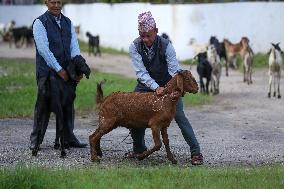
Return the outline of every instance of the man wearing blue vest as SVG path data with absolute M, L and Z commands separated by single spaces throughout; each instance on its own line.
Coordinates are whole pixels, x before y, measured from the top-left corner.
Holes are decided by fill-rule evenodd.
M 155 21 L 150 12 L 143 12 L 138 17 L 138 25 L 139 37 L 133 41 L 129 49 L 131 60 L 136 73 L 138 83 L 135 89 L 136 92 L 151 92 L 155 91 L 157 95 L 163 95 L 164 87 L 167 83 L 177 72 L 180 68 L 176 56 L 175 50 L 169 40 L 163 38 L 157 35 L 158 31 Z M 177 104 L 176 109 L 175 121 L 176 121 L 182 133 L 185 140 L 190 147 L 192 165 L 199 165 L 203 164 L 203 157 L 200 152 L 200 148 L 191 125 L 185 115 L 183 109 L 182 99 L 180 98 Z M 133 152 L 126 154 L 128 158 L 133 158 L 137 157 L 147 149 L 144 138 L 145 132 L 145 128 L 137 129 L 130 129 L 131 136 L 133 140 Z
M 66 69 L 72 58 L 79 56 L 83 59 L 80 54 L 80 51 L 74 28 L 69 18 L 65 17 L 61 12 L 62 6 L 62 0 L 46 0 L 45 3 L 49 9 L 45 13 L 36 19 L 33 24 L 33 32 L 36 48 L 36 76 L 38 88 L 38 93 L 35 108 L 33 130 L 30 137 L 30 149 L 33 150 L 37 141 L 42 142 L 44 134 L 45 134 L 49 119 L 51 110 L 45 105 L 50 103 L 49 97 L 58 91 L 49 88 L 52 86 L 58 86 L 60 85 L 47 83 L 49 82 L 57 82 L 63 83 L 64 87 L 68 90 L 66 95 L 71 96 L 71 102 L 63 110 L 65 145 L 69 147 L 82 148 L 86 147 L 88 145 L 80 142 L 73 133 L 74 125 L 74 102 L 75 98 L 76 82 L 70 82 Z M 78 83 L 82 77 L 78 77 Z

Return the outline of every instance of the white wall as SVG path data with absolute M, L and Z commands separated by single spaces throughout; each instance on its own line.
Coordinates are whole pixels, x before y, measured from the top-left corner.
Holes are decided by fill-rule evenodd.
M 81 25 L 81 33 L 79 37 L 87 41 L 85 34 L 88 31 L 94 34 L 100 35 L 102 45 L 124 50 L 128 52 L 128 45 L 138 36 L 137 25 L 137 17 L 139 13 L 146 11 L 151 11 L 156 21 L 160 33 L 165 32 L 169 35 L 176 49 L 178 58 L 181 59 L 191 58 L 193 53 L 191 48 L 188 44 L 190 38 L 195 38 L 198 43 L 207 43 L 211 35 L 215 35 L 220 40 L 227 38 L 235 43 L 239 41 L 242 36 L 246 36 L 250 39 L 252 47 L 255 52 L 264 52 L 268 51 L 271 42 L 281 42 L 280 46 L 284 49 L 284 3 L 280 2 L 245 2 L 240 3 L 201 4 L 189 5 L 156 5 L 141 3 L 113 4 L 112 5 L 103 3 L 74 5 L 70 4 L 64 6 L 63 13 L 71 19 L 75 25 Z M 46 6 L 35 5 L 33 6 L 0 6 L 0 23 L 6 23 L 12 19 L 16 21 L 17 25 L 30 25 L 35 18 L 46 11 Z
M 0 23 L 5 23 L 5 24 L 11 21 L 12 20 L 16 21 L 16 27 L 18 26 L 22 26 L 26 25 L 27 26 L 31 26 L 33 22 L 33 20 L 43 13 L 47 10 L 46 6 L 40 5 L 29 5 L 13 6 L 9 5 L 11 6 L 0 6 Z

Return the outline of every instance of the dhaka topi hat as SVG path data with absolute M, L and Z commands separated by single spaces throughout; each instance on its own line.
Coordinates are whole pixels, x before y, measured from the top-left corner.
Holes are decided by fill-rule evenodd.
M 154 18 L 152 16 L 151 12 L 149 11 L 147 12 L 146 12 L 139 14 L 138 19 L 138 30 L 141 32 L 147 32 L 155 28 L 156 28 L 156 24 Z

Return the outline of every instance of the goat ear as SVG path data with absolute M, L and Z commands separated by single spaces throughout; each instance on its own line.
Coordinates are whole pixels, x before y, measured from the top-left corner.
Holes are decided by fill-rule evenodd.
M 179 89 L 182 94 L 183 92 L 183 77 L 182 73 L 178 73 L 177 78 L 177 88 Z

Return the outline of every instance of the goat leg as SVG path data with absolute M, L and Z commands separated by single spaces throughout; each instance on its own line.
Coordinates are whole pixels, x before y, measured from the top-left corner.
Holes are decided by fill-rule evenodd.
M 247 81 L 246 76 L 246 68 L 244 64 L 243 67 L 243 82 L 246 82 Z
M 65 158 L 66 156 L 65 148 L 64 143 L 64 138 L 63 127 L 62 130 L 60 132 L 60 142 L 61 154 L 60 158 Z
M 269 81 L 269 87 L 268 98 L 272 97 L 271 96 L 271 90 L 272 80 L 272 76 L 270 72 Z
M 210 78 L 206 78 L 206 87 L 205 92 L 208 96 L 209 94 L 209 88 Z
M 229 76 L 228 71 L 228 64 L 229 64 L 228 60 L 225 60 L 225 64 L 226 76 Z
M 56 113 L 56 126 L 58 129 L 60 144 L 61 155 L 60 158 L 65 158 L 66 155 L 64 141 L 64 124 L 65 126 L 63 119 L 63 111 L 61 107 L 59 107 L 58 111 Z
M 56 135 L 55 140 L 54 149 L 59 149 L 60 146 L 59 141 L 59 130 L 58 119 L 56 122 Z
M 101 56 L 101 53 L 99 45 L 98 46 L 97 48 L 98 50 L 97 49 L 99 56 Z
M 175 160 L 174 156 L 170 150 L 169 143 L 169 141 L 167 131 L 167 127 L 163 128 L 162 127 L 161 131 L 163 142 L 164 143 L 167 154 L 167 158 L 173 163 L 171 164 L 177 164 L 177 160 Z
M 104 120 L 103 124 L 100 120 L 100 124 L 99 126 L 96 130 L 91 136 L 90 134 L 89 141 L 91 149 L 91 159 L 94 163 L 96 161 L 99 162 L 100 160 L 101 159 L 97 156 L 102 156 L 102 152 L 100 146 L 100 140 L 102 136 L 108 133 L 114 129 L 116 127 L 114 126 L 115 120 L 110 119 L 112 120 Z
M 91 159 L 94 163 L 95 161 L 99 162 L 100 161 L 99 157 L 96 156 L 102 156 L 102 153 L 100 147 L 100 139 L 97 138 L 97 137 L 99 133 L 99 127 L 93 134 L 89 136 L 90 151 L 91 155 Z
M 95 148 L 97 152 L 97 155 L 100 157 L 102 157 L 102 152 L 100 146 L 100 139 L 99 139 L 96 144 Z
M 279 73 L 277 76 L 277 88 L 278 96 L 276 96 L 280 99 L 281 98 L 280 91 L 280 77 L 281 77 Z
M 138 157 L 139 160 L 142 160 L 147 157 L 154 152 L 159 150 L 161 148 L 162 144 L 160 138 L 160 128 L 156 128 L 156 126 L 152 126 L 151 128 L 152 130 L 152 134 L 154 142 L 154 147 L 149 150 L 145 151 L 140 155 Z
M 32 151 L 32 156 L 37 156 L 38 152 L 40 147 L 39 148 L 40 144 L 41 130 L 39 130 L 37 134 L 38 135 L 37 138 L 36 144 L 33 150 Z

